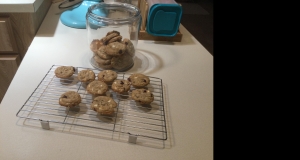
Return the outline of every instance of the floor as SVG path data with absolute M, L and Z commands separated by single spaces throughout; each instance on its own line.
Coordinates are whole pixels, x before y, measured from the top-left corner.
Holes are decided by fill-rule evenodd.
M 213 55 L 213 0 L 175 0 L 176 2 L 181 4 L 183 12 L 182 16 L 181 23 L 209 52 Z

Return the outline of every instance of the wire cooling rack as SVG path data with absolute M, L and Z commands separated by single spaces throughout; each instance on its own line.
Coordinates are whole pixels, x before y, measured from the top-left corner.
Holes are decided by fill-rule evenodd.
M 142 105 L 131 99 L 130 94 L 134 87 L 131 87 L 128 94 L 120 94 L 115 92 L 110 89 L 107 91 L 106 95 L 111 97 L 116 101 L 118 105 L 115 109 L 115 113 L 110 116 L 104 116 L 99 114 L 91 109 L 90 106 L 93 100 L 94 96 L 86 92 L 87 83 L 83 83 L 78 80 L 77 75 L 81 70 L 88 69 L 93 70 L 96 76 L 101 71 L 96 69 L 80 67 L 75 67 L 76 70 L 73 76 L 67 79 L 57 78 L 54 73 L 55 69 L 62 65 L 53 65 L 37 87 L 17 113 L 16 116 L 28 120 L 27 124 L 34 122 L 44 129 L 65 131 L 63 132 L 78 133 L 87 135 L 119 140 L 125 137 L 126 141 L 137 144 L 139 137 L 156 140 L 167 140 L 167 134 L 162 83 L 162 79 L 154 77 L 149 77 L 151 83 L 145 87 L 153 93 L 154 97 L 154 101 L 150 104 L 146 105 Z M 66 91 L 75 91 L 79 93 L 82 98 L 82 102 L 78 106 L 70 108 L 59 105 L 58 101 L 60 96 Z M 118 75 L 117 79 L 126 79 L 131 75 L 121 72 L 117 72 Z

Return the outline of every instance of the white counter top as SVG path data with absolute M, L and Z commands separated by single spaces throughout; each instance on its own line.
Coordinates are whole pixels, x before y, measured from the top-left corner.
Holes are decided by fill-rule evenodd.
M 33 12 L 37 11 L 37 10 L 40 6 L 44 0 L 0 0 L 0 13 L 15 12 L 17 13 L 22 12 Z
M 137 48 L 138 52 L 136 55 L 143 63 L 149 65 L 141 65 L 141 61 L 135 61 L 135 65 L 127 73 L 141 72 L 147 75 L 162 78 L 164 86 L 166 117 L 168 136 L 168 140 L 160 142 L 163 148 L 151 147 L 89 136 L 59 132 L 24 125 L 24 119 L 16 118 L 16 114 L 43 78 L 52 65 L 57 64 L 62 64 L 80 67 L 92 67 L 89 62 L 90 55 L 87 42 L 87 34 L 85 29 L 75 29 L 64 26 L 59 20 L 60 12 L 57 6 L 59 4 L 53 4 L 49 10 L 37 34 L 27 52 L 9 88 L 0 105 L 0 159 L 6 160 L 17 159 L 27 160 L 37 159 L 48 160 L 58 159 L 62 160 L 103 159 L 136 159 L 151 160 L 156 159 L 189 160 L 193 159 L 202 160 L 213 160 L 213 57 L 183 26 L 179 26 L 183 36 L 182 42 L 170 43 L 172 42 L 158 42 L 139 40 Z

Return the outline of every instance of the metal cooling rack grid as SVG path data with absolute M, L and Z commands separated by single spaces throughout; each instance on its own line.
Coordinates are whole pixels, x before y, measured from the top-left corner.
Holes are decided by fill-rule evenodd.
M 113 136 L 122 136 L 127 135 L 128 141 L 135 144 L 138 137 L 156 140 L 167 140 L 167 135 L 162 84 L 161 78 L 150 77 L 150 84 L 145 87 L 153 93 L 154 97 L 154 101 L 148 105 L 141 105 L 130 98 L 130 93 L 134 88 L 132 87 L 127 95 L 115 93 L 110 89 L 106 95 L 112 97 L 118 104 L 114 115 L 110 116 L 103 116 L 90 109 L 90 106 L 94 97 L 90 94 L 86 92 L 86 88 L 87 84 L 80 82 L 77 78 L 77 73 L 85 69 L 90 69 L 94 71 L 96 75 L 101 71 L 91 68 L 77 67 L 74 75 L 68 79 L 61 79 L 56 77 L 54 73 L 55 69 L 62 65 L 53 65 L 38 86 L 17 113 L 17 117 L 24 118 L 28 120 L 40 121 L 42 128 L 51 130 L 56 129 L 67 130 L 70 132 L 81 132 L 87 135 L 100 135 L 105 138 L 110 138 Z M 71 91 L 71 90 L 79 93 L 82 98 L 82 102 L 78 106 L 71 108 L 64 107 L 59 105 L 58 102 L 60 95 L 67 91 Z M 126 79 L 131 75 L 119 71 L 117 79 Z

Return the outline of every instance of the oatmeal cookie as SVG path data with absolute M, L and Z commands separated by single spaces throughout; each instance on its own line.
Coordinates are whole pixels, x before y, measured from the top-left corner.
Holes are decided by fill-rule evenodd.
M 111 56 L 119 56 L 125 53 L 126 52 L 126 48 L 125 44 L 124 44 L 120 42 L 111 42 L 113 43 L 109 43 L 106 47 L 106 54 L 110 55 Z
M 78 79 L 82 82 L 89 82 L 95 80 L 95 74 L 92 70 L 88 69 L 84 70 L 81 70 L 78 74 Z
M 99 48 L 104 45 L 102 39 L 101 40 L 97 39 L 95 39 L 91 42 L 90 47 L 91 51 L 94 53 L 96 53 Z
M 133 44 L 129 39 L 125 38 L 124 38 L 122 42 L 122 43 L 126 45 L 126 52 L 132 57 L 134 57 L 135 53 L 135 49 Z
M 131 83 L 127 80 L 115 80 L 112 84 L 112 90 L 118 93 L 123 93 L 128 92 L 131 86 Z
M 131 96 L 132 99 L 140 103 L 141 104 L 149 104 L 154 101 L 154 96 L 151 91 L 144 89 L 136 89 L 132 91 Z
M 75 72 L 75 68 L 71 66 L 61 66 L 57 68 L 56 67 L 55 73 L 56 77 L 61 78 L 67 78 L 71 77 L 74 73 Z
M 59 100 L 59 104 L 62 106 L 69 107 L 73 107 L 81 103 L 81 97 L 77 92 L 73 91 L 69 91 L 64 93 L 60 96 Z
M 111 64 L 111 60 L 109 59 L 105 60 L 107 59 L 103 59 L 99 57 L 101 56 L 96 55 L 93 57 L 96 62 L 100 64 L 107 65 Z
M 124 54 L 120 56 L 116 56 L 111 59 L 111 64 L 113 68 L 119 71 L 121 71 L 125 69 L 127 69 L 132 66 L 134 62 L 133 61 L 132 57 L 127 53 Z
M 107 84 L 101 81 L 97 80 L 95 80 L 88 84 L 87 88 L 87 92 L 94 95 L 103 95 L 108 91 L 108 87 Z
M 112 83 L 117 77 L 117 73 L 115 71 L 111 70 L 103 70 L 99 72 L 98 75 L 98 80 L 101 81 L 102 81 L 108 84 Z
M 139 88 L 137 87 L 142 87 L 147 86 L 150 82 L 150 81 L 149 77 L 144 75 L 145 74 L 136 73 L 134 74 L 133 74 L 128 78 L 128 82 L 129 80 L 133 86 Z
M 105 53 L 107 52 L 104 50 L 106 50 L 106 46 L 101 46 L 97 51 L 97 55 L 101 58 L 105 60 L 108 60 L 112 58 L 113 57 L 109 55 Z
M 117 104 L 111 97 L 103 96 L 99 96 L 95 98 L 94 99 L 91 105 L 91 109 L 103 115 L 110 115 L 114 113 L 114 108 L 116 108 Z

